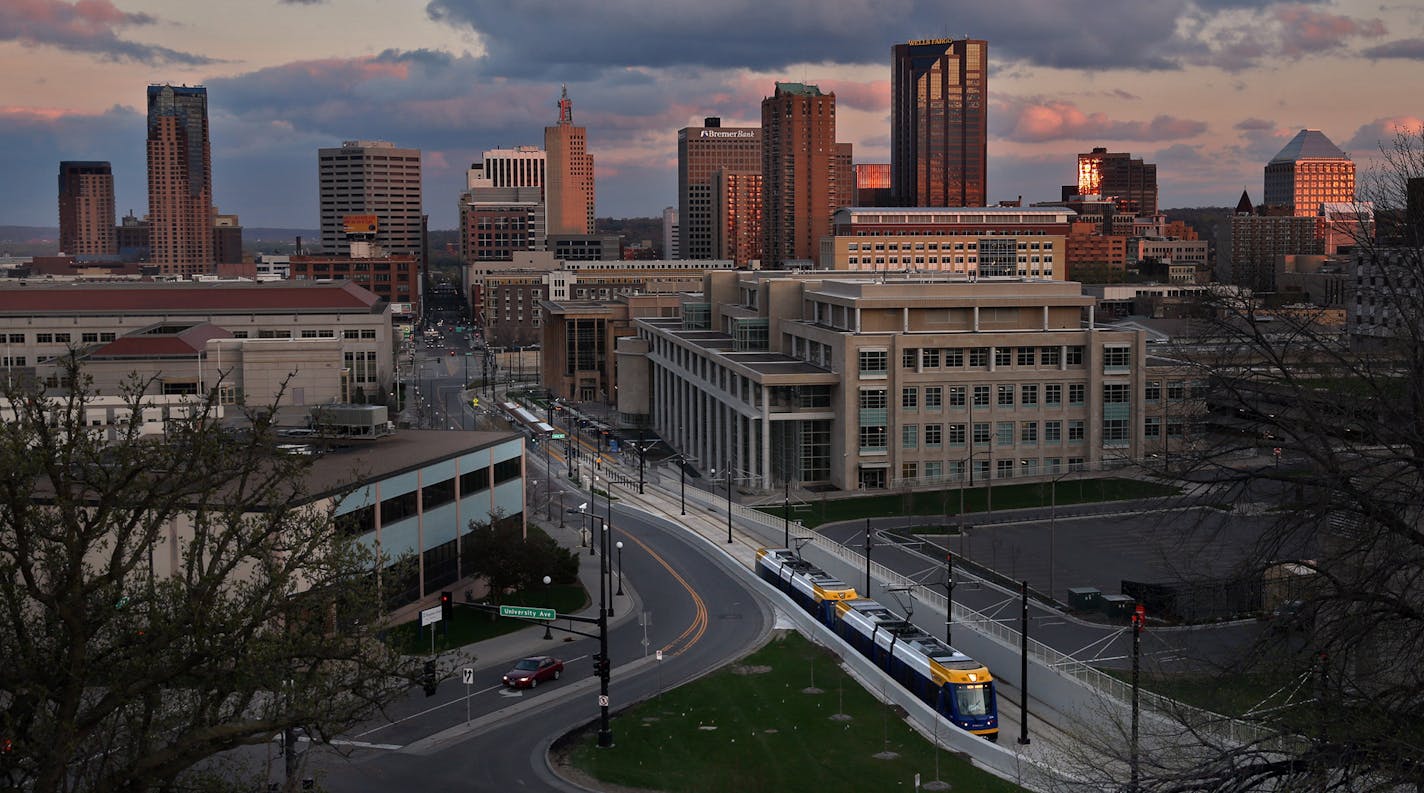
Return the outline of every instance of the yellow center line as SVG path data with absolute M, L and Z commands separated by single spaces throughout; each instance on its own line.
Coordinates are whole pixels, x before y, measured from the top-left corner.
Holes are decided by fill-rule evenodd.
M 708 611 L 705 603 L 692 586 L 662 557 L 641 540 L 629 534 L 626 529 L 616 529 L 628 540 L 637 544 L 652 558 L 677 580 L 693 600 L 695 611 L 695 615 L 691 623 L 677 637 L 660 648 L 664 654 L 674 657 L 685 652 L 701 639 L 708 627 Z M 674 651 L 669 650 L 685 640 L 681 647 Z

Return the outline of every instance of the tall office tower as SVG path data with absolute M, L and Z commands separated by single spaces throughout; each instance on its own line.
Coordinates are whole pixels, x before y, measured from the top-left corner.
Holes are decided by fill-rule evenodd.
M 116 255 L 114 184 L 110 163 L 103 161 L 61 161 L 59 169 L 58 196 L 60 239 L 60 253 L 73 255 Z
M 662 213 L 662 258 L 668 260 L 675 260 L 680 259 L 680 230 L 678 210 L 670 206 L 664 209 Z
M 242 243 L 242 228 L 239 216 L 234 214 L 230 215 L 217 214 L 215 209 L 213 220 L 214 245 L 213 262 L 220 264 L 239 264 L 243 262 Z
M 1102 147 L 1096 147 L 1091 152 L 1078 154 L 1078 196 L 1097 196 L 1116 199 L 1114 203 L 1119 211 L 1141 215 L 1156 215 L 1158 193 L 1155 164 L 1148 163 L 1125 152 L 1113 153 Z
M 213 242 L 211 161 L 206 88 L 150 84 L 147 90 L 147 153 L 151 260 L 163 274 L 188 275 L 206 273 L 212 269 Z
M 348 226 L 361 228 L 363 241 L 374 242 L 389 254 L 423 255 L 421 159 L 420 149 L 397 148 L 389 141 L 343 141 L 341 147 L 318 149 L 321 245 L 327 255 L 350 256 Z
M 849 144 L 836 144 L 835 93 L 823 94 L 816 85 L 777 82 L 774 94 L 762 101 L 762 259 L 767 268 L 777 268 L 791 260 L 818 260 L 820 239 L 830 234 L 833 213 L 839 208 L 853 203 L 853 178 L 849 163 Z
M 722 258 L 718 251 L 722 244 L 714 218 L 718 211 L 715 205 L 715 176 L 720 171 L 759 175 L 762 171 L 762 131 L 759 127 L 747 128 L 722 127 L 720 117 L 707 117 L 702 127 L 688 127 L 678 131 L 678 172 L 680 239 L 680 258 L 695 260 Z
M 1317 216 L 1321 203 L 1349 203 L 1355 201 L 1355 164 L 1319 130 L 1303 129 L 1264 167 L 1264 205 L 1284 207 L 1294 216 Z
M 497 149 L 483 151 L 481 162 L 472 164 L 467 174 L 467 190 L 479 186 L 508 187 L 545 187 L 547 154 L 537 146 L 520 146 L 513 149 Z
M 892 46 L 891 187 L 894 201 L 901 206 L 986 206 L 987 128 L 987 41 L 935 39 L 912 41 Z
M 585 128 L 573 125 L 571 101 L 564 86 L 559 103 L 559 117 L 557 125 L 545 127 L 545 149 L 547 160 L 545 193 L 549 234 L 593 234 L 595 229 L 595 189 L 593 156 L 587 153 Z

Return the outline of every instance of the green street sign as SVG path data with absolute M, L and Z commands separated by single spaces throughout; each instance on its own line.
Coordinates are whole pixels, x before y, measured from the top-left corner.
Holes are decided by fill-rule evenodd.
M 557 618 L 557 613 L 554 609 L 516 606 L 509 606 L 501 605 L 499 611 L 500 617 L 512 617 L 537 620 L 551 621 Z
M 554 433 L 551 437 L 555 440 L 561 440 L 566 438 L 568 436 L 564 433 Z

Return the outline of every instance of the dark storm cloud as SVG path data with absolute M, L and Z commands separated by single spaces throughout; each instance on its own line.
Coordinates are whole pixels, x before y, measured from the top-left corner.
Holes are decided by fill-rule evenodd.
M 131 108 L 115 106 L 101 113 L 93 114 L 0 107 L 0 148 L 6 152 L 5 183 L 12 185 L 27 185 L 28 189 L 0 190 L 0 216 L 5 222 L 29 225 L 57 225 L 56 173 L 61 160 L 98 160 L 111 161 L 115 184 L 117 213 L 121 215 L 130 208 L 142 215 L 147 207 L 144 115 Z
M 124 12 L 107 0 L 81 0 L 71 3 L 60 0 L 5 0 L 0 5 L 0 41 L 14 41 L 27 46 L 47 46 L 69 51 L 95 55 L 106 60 L 133 61 L 156 65 L 163 64 L 200 65 L 216 63 L 215 59 L 156 45 L 142 43 L 121 37 L 119 33 L 122 29 L 155 25 L 159 20 L 148 14 Z

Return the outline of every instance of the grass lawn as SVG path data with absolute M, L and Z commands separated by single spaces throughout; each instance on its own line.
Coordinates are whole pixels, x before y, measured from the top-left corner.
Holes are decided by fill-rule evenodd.
M 444 621 L 435 624 L 435 651 L 439 652 L 519 630 L 533 624 L 522 620 L 503 618 L 463 605 L 458 595 L 447 637 Z M 575 612 L 589 603 L 589 596 L 581 583 L 568 585 L 554 585 L 507 594 L 500 602 L 504 605 L 520 605 L 553 608 L 561 614 Z M 431 627 L 420 628 L 418 618 L 393 628 L 386 636 L 387 642 L 407 654 L 429 654 L 431 647 Z
M 602 782 L 659 791 L 815 793 L 846 790 L 913 790 L 916 772 L 925 783 L 934 779 L 937 754 L 941 778 L 957 793 L 994 793 L 1022 789 L 975 768 L 953 753 L 936 749 L 905 723 L 895 709 L 883 705 L 840 670 L 833 655 L 794 632 L 786 632 L 762 649 L 731 666 L 620 713 L 611 723 L 616 744 L 607 750 L 596 748 L 596 728 L 580 733 L 559 749 L 573 766 Z M 898 755 L 890 760 L 874 756 L 887 750 Z M 831 719 L 837 713 L 849 714 L 850 720 Z M 814 683 L 821 693 L 804 693 Z
M 948 516 L 960 514 L 961 489 L 949 488 L 944 490 L 869 496 L 841 499 L 810 500 L 807 504 L 792 507 L 791 517 L 810 527 L 832 522 L 890 515 Z M 1092 478 L 1061 481 L 1056 485 L 1056 503 L 1060 505 L 1134 499 L 1171 495 L 1180 492 L 1176 487 L 1134 479 L 1116 478 Z M 992 488 L 992 506 L 996 509 L 1013 509 L 1031 507 L 1046 507 L 1053 503 L 1055 490 L 1049 482 L 997 485 Z M 964 514 L 986 512 L 989 506 L 990 489 L 983 487 L 963 488 Z M 783 513 L 781 506 L 761 506 L 762 511 L 780 517 Z
M 1283 666 L 1278 669 L 1250 671 L 1234 674 L 1204 673 L 1200 674 L 1142 671 L 1141 688 L 1192 706 L 1227 716 L 1241 717 L 1253 710 L 1268 713 L 1270 720 L 1287 727 L 1315 716 L 1315 706 L 1309 703 L 1315 692 L 1314 681 L 1286 672 Z M 1129 670 L 1105 669 L 1106 673 L 1129 683 L 1132 675 Z

